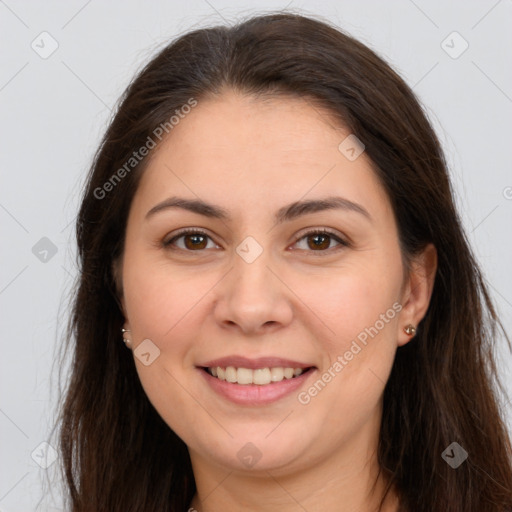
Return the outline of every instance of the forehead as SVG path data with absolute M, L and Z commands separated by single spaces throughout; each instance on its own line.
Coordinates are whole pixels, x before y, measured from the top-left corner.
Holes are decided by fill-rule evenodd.
M 371 162 L 364 153 L 354 160 L 348 159 L 338 146 L 351 134 L 335 117 L 309 100 L 300 98 L 280 97 L 262 99 L 233 92 L 227 92 L 218 98 L 199 101 L 197 106 L 179 121 L 157 149 L 142 177 L 136 197 L 139 203 L 141 198 L 147 208 L 171 195 L 206 198 L 211 202 L 226 205 L 227 209 L 261 212 L 262 208 L 271 207 L 275 211 L 284 203 L 290 203 L 306 197 L 311 199 L 328 195 L 343 195 L 353 201 L 370 203 L 368 209 L 372 208 L 378 216 L 389 209 L 387 198 L 374 173 Z
M 349 133 L 332 114 L 307 98 L 284 97 L 280 96 L 263 98 L 227 91 L 218 98 L 199 101 L 197 106 L 173 128 L 161 150 L 169 146 L 176 150 L 178 146 L 183 150 L 193 147 L 195 151 L 189 157 L 204 157 L 206 152 L 211 158 L 240 155 L 241 157 L 254 156 L 259 158 L 276 157 L 280 163 L 288 156 L 291 161 L 296 161 L 298 157 L 313 157 L 315 152 L 336 149 L 340 140 Z

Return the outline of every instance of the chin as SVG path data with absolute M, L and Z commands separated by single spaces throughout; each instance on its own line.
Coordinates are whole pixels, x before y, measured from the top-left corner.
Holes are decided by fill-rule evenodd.
M 216 444 L 217 448 L 216 452 L 211 451 L 212 439 L 205 439 L 203 450 L 198 450 L 207 458 L 230 471 L 249 472 L 254 475 L 260 472 L 276 471 L 287 472 L 300 466 L 299 459 L 307 450 L 307 442 L 299 435 L 290 435 L 289 431 L 280 435 L 276 432 L 267 435 L 273 429 L 269 428 L 263 435 L 260 430 L 255 436 L 248 432 L 244 435 L 229 437 L 228 435 L 222 443 Z

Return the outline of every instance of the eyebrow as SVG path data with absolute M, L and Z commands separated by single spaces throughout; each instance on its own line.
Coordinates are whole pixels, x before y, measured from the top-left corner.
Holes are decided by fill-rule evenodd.
M 276 212 L 274 221 L 278 224 L 296 219 L 302 216 L 318 212 L 335 209 L 358 213 L 372 221 L 372 218 L 368 211 L 361 205 L 341 197 L 332 196 L 321 199 L 297 201 L 283 207 Z M 224 221 L 230 221 L 231 217 L 228 211 L 220 206 L 214 205 L 198 199 L 189 199 L 178 197 L 171 197 L 156 205 L 147 212 L 146 219 L 151 217 L 158 213 L 171 209 L 180 208 L 210 218 L 218 219 Z

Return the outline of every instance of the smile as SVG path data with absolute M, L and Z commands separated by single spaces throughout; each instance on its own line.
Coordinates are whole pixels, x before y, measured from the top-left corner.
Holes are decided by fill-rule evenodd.
M 252 384 L 259 385 L 265 385 L 280 382 L 286 379 L 292 379 L 299 376 L 310 369 L 283 367 L 263 368 L 251 369 L 242 367 L 238 368 L 231 366 L 225 368 L 218 366 L 214 367 L 206 368 L 209 374 L 220 380 L 243 385 L 248 385 Z
M 315 373 L 316 367 L 297 368 L 287 367 L 267 367 L 250 369 L 243 367 L 225 366 L 211 366 L 198 368 L 204 377 L 209 388 L 217 395 L 235 404 L 249 406 L 259 406 L 266 405 L 284 398 L 298 392 L 310 376 Z

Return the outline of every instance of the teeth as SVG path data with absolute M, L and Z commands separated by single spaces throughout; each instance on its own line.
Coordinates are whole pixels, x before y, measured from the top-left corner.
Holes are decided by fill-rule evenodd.
M 260 369 L 256 369 L 252 371 L 253 375 L 253 379 L 252 379 L 254 384 L 263 385 L 269 384 L 271 381 L 271 370 L 268 368 L 264 368 Z
M 284 369 L 282 368 L 273 368 L 270 370 L 271 374 L 271 378 L 272 382 L 278 382 L 284 379 Z
M 225 373 L 225 380 L 232 383 L 237 382 L 237 370 L 233 367 L 227 367 Z
M 294 369 L 292 368 L 285 368 L 284 371 L 284 377 L 287 379 L 289 379 L 293 378 L 294 374 Z
M 237 371 L 237 383 L 242 384 L 252 384 L 253 382 L 253 371 L 249 369 L 243 368 L 238 368 Z
M 230 366 L 226 368 L 218 367 L 208 368 L 208 372 L 213 376 L 231 383 L 235 383 L 243 385 L 253 384 L 260 385 L 266 385 L 275 382 L 279 382 L 285 379 L 291 379 L 301 375 L 305 371 L 301 368 L 286 368 L 282 367 L 250 369 L 244 368 L 237 368 Z

